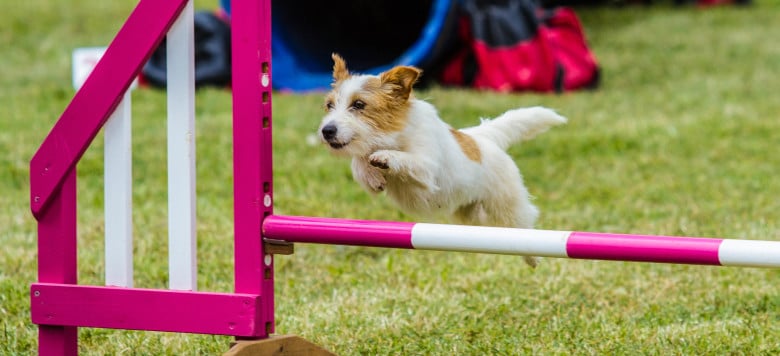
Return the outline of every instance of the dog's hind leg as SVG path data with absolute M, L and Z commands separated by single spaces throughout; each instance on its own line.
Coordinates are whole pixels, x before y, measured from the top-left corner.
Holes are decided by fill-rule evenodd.
M 519 228 L 532 229 L 538 214 L 537 208 L 527 201 L 519 201 L 517 202 L 505 202 L 505 204 L 498 204 L 492 205 L 481 202 L 475 202 L 459 207 L 454 213 L 453 217 L 457 223 L 468 225 Z M 539 264 L 539 258 L 534 256 L 523 256 L 525 262 L 530 266 L 534 268 Z
M 512 201 L 502 201 L 497 204 L 485 205 L 481 207 L 483 210 L 482 214 L 474 214 L 471 216 L 480 218 L 480 225 L 489 226 L 505 227 L 527 229 L 532 229 L 539 214 L 538 209 L 526 199 L 511 199 Z M 530 266 L 534 268 L 539 264 L 539 258 L 534 256 L 523 256 L 525 262 Z
M 514 227 L 528 229 L 532 229 L 539 214 L 538 209 L 528 201 L 518 201 L 514 213 Z M 530 266 L 534 268 L 539 264 L 539 258 L 534 256 L 523 256 L 525 262 Z

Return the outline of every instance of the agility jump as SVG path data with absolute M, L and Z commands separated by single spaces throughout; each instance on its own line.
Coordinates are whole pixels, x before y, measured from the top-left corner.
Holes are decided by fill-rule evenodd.
M 93 72 L 69 104 L 30 162 L 31 210 L 38 223 L 38 282 L 31 284 L 31 320 L 39 326 L 39 353 L 43 355 L 77 355 L 77 327 L 91 327 L 227 335 L 247 339 L 274 341 L 274 253 L 290 253 L 290 243 L 314 243 L 544 256 L 552 257 L 754 267 L 780 267 L 780 242 L 536 230 L 286 216 L 274 215 L 271 139 L 272 125 L 271 94 L 270 12 L 271 0 L 234 0 L 232 5 L 233 111 L 235 282 L 234 294 L 195 291 L 196 257 L 185 252 L 183 261 L 172 255 L 170 289 L 141 289 L 132 286 L 132 263 L 127 264 L 129 233 L 105 237 L 121 249 L 120 258 L 107 260 L 106 286 L 77 285 L 76 236 L 76 165 L 101 128 L 107 123 L 150 54 L 178 21 L 191 21 L 192 5 L 185 0 L 140 0 Z M 194 229 L 172 229 L 171 250 L 190 250 L 195 243 Z M 193 107 L 168 111 L 173 120 L 184 116 L 183 131 L 195 137 L 188 124 Z M 194 92 L 194 81 L 184 71 L 184 84 L 176 84 L 186 97 Z M 194 209 L 191 205 L 184 207 L 189 214 L 181 219 L 192 228 Z M 180 38 L 191 41 L 191 33 L 184 29 Z M 192 188 L 188 185 L 181 194 L 188 197 Z M 189 168 L 190 161 L 180 161 L 175 163 Z M 185 156 L 194 146 L 183 146 Z M 192 70 L 191 52 L 186 67 Z M 189 205 L 195 200 L 182 199 Z

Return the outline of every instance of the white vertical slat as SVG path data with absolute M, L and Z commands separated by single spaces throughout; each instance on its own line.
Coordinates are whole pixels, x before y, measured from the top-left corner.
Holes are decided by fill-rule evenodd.
M 110 286 L 125 287 L 133 287 L 133 266 L 132 183 L 132 145 L 131 92 L 138 84 L 134 81 L 104 126 L 104 222 L 105 234 L 104 238 L 105 276 L 105 284 Z M 73 87 L 78 90 L 82 86 L 106 51 L 106 47 L 86 47 L 75 49 L 73 53 L 72 73 Z
M 194 64 L 194 37 L 193 20 L 194 16 L 193 1 L 190 0 L 167 34 L 167 88 L 168 122 L 168 195 L 169 243 L 169 288 L 179 290 L 196 290 L 197 284 L 196 238 L 195 161 Z
M 127 287 L 133 287 L 133 246 L 132 237 L 133 233 L 132 216 L 132 142 L 131 101 L 130 88 L 104 126 L 104 182 L 105 246 L 105 284 L 110 286 Z

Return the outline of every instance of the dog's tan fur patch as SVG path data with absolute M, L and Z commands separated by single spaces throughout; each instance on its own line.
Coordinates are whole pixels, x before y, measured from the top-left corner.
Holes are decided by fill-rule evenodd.
M 422 72 L 420 69 L 408 66 L 398 66 L 380 74 L 380 79 L 384 89 L 391 92 L 393 96 L 399 97 L 401 99 L 406 100 L 410 98 L 412 92 L 412 88 L 418 79 Z
M 323 107 L 327 112 L 329 109 L 329 105 L 333 105 L 333 104 L 335 101 L 335 94 L 332 92 L 331 92 L 327 94 L 325 98 L 325 102 L 323 106 Z M 334 86 L 335 88 L 335 83 Z
M 410 103 L 407 98 L 394 95 L 393 91 L 387 89 L 379 78 L 369 78 L 360 90 L 355 93 L 349 100 L 352 102 L 359 100 L 365 102 L 365 108 L 362 110 L 361 117 L 374 127 L 383 132 L 396 132 L 402 130 L 406 125 L 408 119 L 406 113 L 409 109 Z
M 333 85 L 334 86 L 349 77 L 349 72 L 346 67 L 346 64 L 343 58 L 337 54 L 333 53 L 331 58 L 334 60 L 333 73 L 334 82 Z
M 450 132 L 454 137 L 461 148 L 464 154 L 471 160 L 477 162 L 481 162 L 481 153 L 479 148 L 476 142 L 472 137 L 457 130 L 451 128 Z

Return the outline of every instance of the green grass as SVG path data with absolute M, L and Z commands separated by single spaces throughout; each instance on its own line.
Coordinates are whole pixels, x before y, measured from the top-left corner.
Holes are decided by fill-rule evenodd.
M 504 94 L 435 88 L 418 94 L 436 105 L 444 117 L 457 127 L 475 124 L 477 116 L 490 116 L 518 106 L 548 105 L 570 118 L 570 123 L 511 150 L 542 213 L 538 228 L 780 240 L 780 155 L 776 154 L 780 136 L 780 60 L 778 3 L 764 0 L 749 8 L 608 7 L 578 10 L 605 74 L 600 90 L 560 95 Z M 777 270 L 548 259 L 532 271 L 518 257 L 307 245 L 298 244 L 295 255 L 276 257 L 276 332 L 297 334 L 340 354 L 446 355 L 515 354 L 776 354 L 780 352 L 780 292 Z M 107 44 L 131 10 L 132 3 L 88 0 L 65 2 L 30 0 L 3 3 L 0 25 L 0 114 L 0 316 L 0 354 L 34 354 L 37 332 L 29 317 L 28 285 L 36 280 L 36 226 L 28 205 L 28 165 L 31 157 L 74 93 L 70 86 L 70 53 L 75 47 Z M 274 95 L 275 205 L 276 213 L 410 221 L 383 197 L 371 197 L 351 181 L 348 163 L 306 142 L 321 118 L 320 95 Z M 197 94 L 198 136 L 199 290 L 232 291 L 232 220 L 230 92 L 204 89 Z M 136 286 L 151 288 L 166 287 L 165 99 L 163 92 L 143 89 L 134 93 L 134 198 Z M 228 350 L 229 337 L 89 329 L 80 329 L 80 352 L 89 355 L 136 354 L 214 354 Z M 102 285 L 102 139 L 100 135 L 79 165 L 79 283 Z

